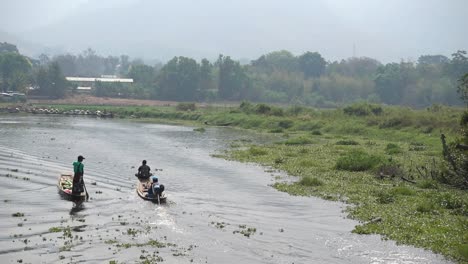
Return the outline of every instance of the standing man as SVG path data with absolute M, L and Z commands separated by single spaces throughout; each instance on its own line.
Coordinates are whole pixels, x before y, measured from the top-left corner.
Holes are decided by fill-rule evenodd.
M 79 155 L 77 159 L 78 160 L 73 163 L 74 170 L 74 174 L 72 191 L 72 195 L 74 195 L 79 196 L 84 190 L 83 176 L 84 174 L 84 165 L 82 162 L 85 158 L 81 155 Z

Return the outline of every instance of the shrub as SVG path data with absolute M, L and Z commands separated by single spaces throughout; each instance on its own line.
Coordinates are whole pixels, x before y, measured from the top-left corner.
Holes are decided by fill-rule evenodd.
M 290 139 L 289 139 L 283 142 L 282 143 L 286 145 L 302 145 L 311 144 L 314 142 L 310 139 L 305 137 L 298 137 Z
M 339 140 L 341 141 L 337 141 L 336 144 L 337 145 L 359 145 L 359 143 L 353 140 Z
M 348 106 L 343 109 L 344 113 L 349 115 L 364 116 L 371 115 L 369 114 L 379 115 L 383 113 L 383 108 L 379 105 L 375 104 L 363 103 L 356 103 L 349 106 Z
M 337 160 L 336 165 L 336 169 L 340 170 L 355 171 L 364 171 L 375 168 L 385 160 L 381 156 L 371 155 L 361 150 L 353 150 L 348 153 Z
M 387 144 L 385 151 L 386 153 L 391 155 L 394 154 L 398 154 L 402 152 L 401 147 L 400 149 L 399 145 L 392 143 L 388 143 L 390 144 Z
M 389 192 L 382 190 L 378 192 L 377 193 L 377 202 L 381 204 L 387 204 L 391 203 L 395 201 L 394 197 Z
M 255 106 L 255 113 L 260 114 L 269 114 L 271 110 L 271 107 L 265 104 L 259 104 Z
M 322 132 L 319 130 L 314 130 L 310 133 L 313 135 L 322 135 Z
M 444 133 L 441 137 L 443 149 L 444 162 L 443 173 L 439 174 L 438 180 L 444 184 L 448 184 L 457 188 L 464 189 L 468 189 L 468 156 L 465 150 L 458 149 L 455 143 L 448 145 L 446 142 Z M 466 141 L 468 141 L 468 131 L 465 126 L 464 137 L 464 141 L 461 141 L 466 144 Z
M 447 192 L 442 192 L 444 193 L 439 193 L 434 199 L 441 207 L 452 210 L 457 209 L 466 215 L 468 212 L 468 202 L 464 200 L 460 197 Z
M 274 128 L 269 131 L 272 133 L 282 133 L 284 130 L 281 128 Z
M 293 126 L 294 122 L 292 120 L 286 119 L 284 120 L 282 120 L 278 122 L 278 126 L 282 128 L 287 129 Z
M 274 116 L 284 116 L 284 110 L 281 108 L 277 107 L 273 107 L 270 114 Z
M 387 176 L 392 178 L 394 177 L 398 177 L 403 175 L 403 171 L 399 165 L 393 162 L 387 162 L 381 165 L 380 165 L 377 171 L 378 171 L 378 175 L 382 175 Z
M 323 185 L 323 181 L 315 177 L 309 176 L 304 176 L 300 181 L 299 183 L 304 186 L 318 186 Z
M 287 110 L 288 114 L 293 115 L 297 115 L 301 113 L 306 112 L 307 109 L 305 107 L 301 106 L 298 106 L 296 105 L 291 107 Z
M 462 256 L 463 259 L 468 260 L 468 244 L 464 243 L 466 244 L 463 244 L 459 245 L 457 249 L 458 253 Z
M 432 211 L 436 209 L 435 205 L 431 202 L 429 201 L 425 201 L 420 203 L 419 203 L 416 208 L 417 211 L 423 213 L 427 213 Z
M 297 130 L 302 131 L 310 131 L 317 130 L 322 128 L 322 124 L 318 122 L 305 122 L 298 124 L 296 127 Z
M 437 181 L 429 179 L 424 179 L 424 180 L 417 182 L 417 187 L 421 188 L 422 189 L 437 189 L 438 187 Z
M 415 191 L 405 186 L 397 186 L 399 187 L 394 187 L 391 191 L 392 194 L 396 195 L 400 195 L 409 196 L 414 195 Z
M 176 110 L 181 111 L 194 111 L 196 108 L 195 103 L 178 103 L 176 107 Z
M 259 156 L 268 154 L 267 153 L 267 151 L 258 147 L 256 147 L 252 146 L 249 150 L 249 154 L 255 156 Z

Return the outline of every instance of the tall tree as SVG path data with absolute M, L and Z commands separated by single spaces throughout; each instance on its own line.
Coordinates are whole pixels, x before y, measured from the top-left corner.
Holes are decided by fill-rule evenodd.
M 211 62 L 205 58 L 201 60 L 200 71 L 200 78 L 199 91 L 197 97 L 198 100 L 201 100 L 206 99 L 209 93 L 216 89 L 216 86 L 213 73 L 213 66 Z
M 294 72 L 298 70 L 298 60 L 291 52 L 284 50 L 276 51 L 263 55 L 256 60 L 252 61 L 251 64 L 254 68 L 259 70 L 263 72 L 270 73 L 274 71 Z
M 245 68 L 241 66 L 239 62 L 233 60 L 228 56 L 219 55 L 219 57 L 216 63 L 219 69 L 218 72 L 219 76 L 218 81 L 218 94 L 221 99 L 228 100 L 238 100 L 245 99 L 248 92 L 249 86 L 249 79 Z
M 447 66 L 447 71 L 448 73 L 454 80 L 458 80 L 464 76 L 468 71 L 468 58 L 466 57 L 467 53 L 466 51 L 462 50 L 458 50 L 458 51 L 452 54 L 452 58 Z
M 69 86 L 69 84 L 62 72 L 58 62 L 53 62 L 47 66 L 42 66 L 37 70 L 35 78 L 37 86 L 39 86 L 40 94 L 51 97 L 56 98 L 60 98 L 64 97 Z
M 375 80 L 375 86 L 376 92 L 380 97 L 383 102 L 390 104 L 398 104 L 402 97 L 404 89 L 404 82 L 403 77 L 400 70 L 400 65 L 396 63 L 391 63 L 384 66 L 378 67 L 377 74 Z
M 26 84 L 26 77 L 29 73 L 31 69 L 32 65 L 29 59 L 17 53 L 11 52 L 2 52 L 0 55 L 0 67 L 1 87 L 4 92 L 9 90 L 20 91 L 24 91 Z
M 158 81 L 159 91 L 160 95 L 163 99 L 189 101 L 196 100 L 196 95 L 199 88 L 200 74 L 199 64 L 193 59 L 185 57 L 174 57 L 161 69 Z
M 326 62 L 322 56 L 317 52 L 307 52 L 298 57 L 299 62 L 299 66 L 302 71 L 306 77 L 318 77 L 324 73 L 326 66 Z
M 16 45 L 5 42 L 0 42 L 0 52 L 6 52 L 19 53 L 18 49 L 17 49 Z

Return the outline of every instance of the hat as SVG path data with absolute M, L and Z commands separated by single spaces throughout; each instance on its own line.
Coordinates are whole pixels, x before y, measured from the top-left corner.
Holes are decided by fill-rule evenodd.
M 153 183 L 154 182 L 158 180 L 158 177 L 157 176 L 153 176 L 152 179 Z
M 79 155 L 78 158 L 78 160 L 81 160 L 86 159 L 81 155 Z

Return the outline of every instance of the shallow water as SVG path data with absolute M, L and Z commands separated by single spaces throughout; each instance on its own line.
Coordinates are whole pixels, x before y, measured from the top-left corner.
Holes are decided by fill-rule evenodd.
M 122 263 L 137 263 L 145 259 L 168 263 L 450 263 L 432 252 L 407 246 L 397 246 L 393 241 L 383 241 L 376 235 L 357 235 L 350 232 L 358 222 L 345 218 L 344 204 L 312 198 L 296 197 L 277 191 L 269 186 L 276 176 L 287 177 L 278 173 L 265 172 L 265 168 L 255 165 L 228 161 L 210 156 L 221 151 L 234 140 L 255 138 L 255 136 L 231 129 L 210 128 L 204 133 L 196 132 L 190 127 L 138 123 L 125 121 L 76 117 L 3 115 L 0 119 L 0 263 L 66 263 L 109 263 L 112 259 Z M 85 156 L 85 181 L 91 200 L 76 208 L 72 202 L 61 199 L 57 192 L 56 183 L 59 173 L 72 170 L 71 164 L 80 153 Z M 156 173 L 166 188 L 168 204 L 159 206 L 141 199 L 135 192 L 135 170 L 144 158 L 153 169 L 163 169 Z M 62 227 L 70 231 L 52 232 L 52 227 Z M 248 228 L 256 228 L 248 236 L 244 235 Z M 150 238 L 165 244 L 149 244 Z M 17 211 L 25 216 L 12 217 Z

